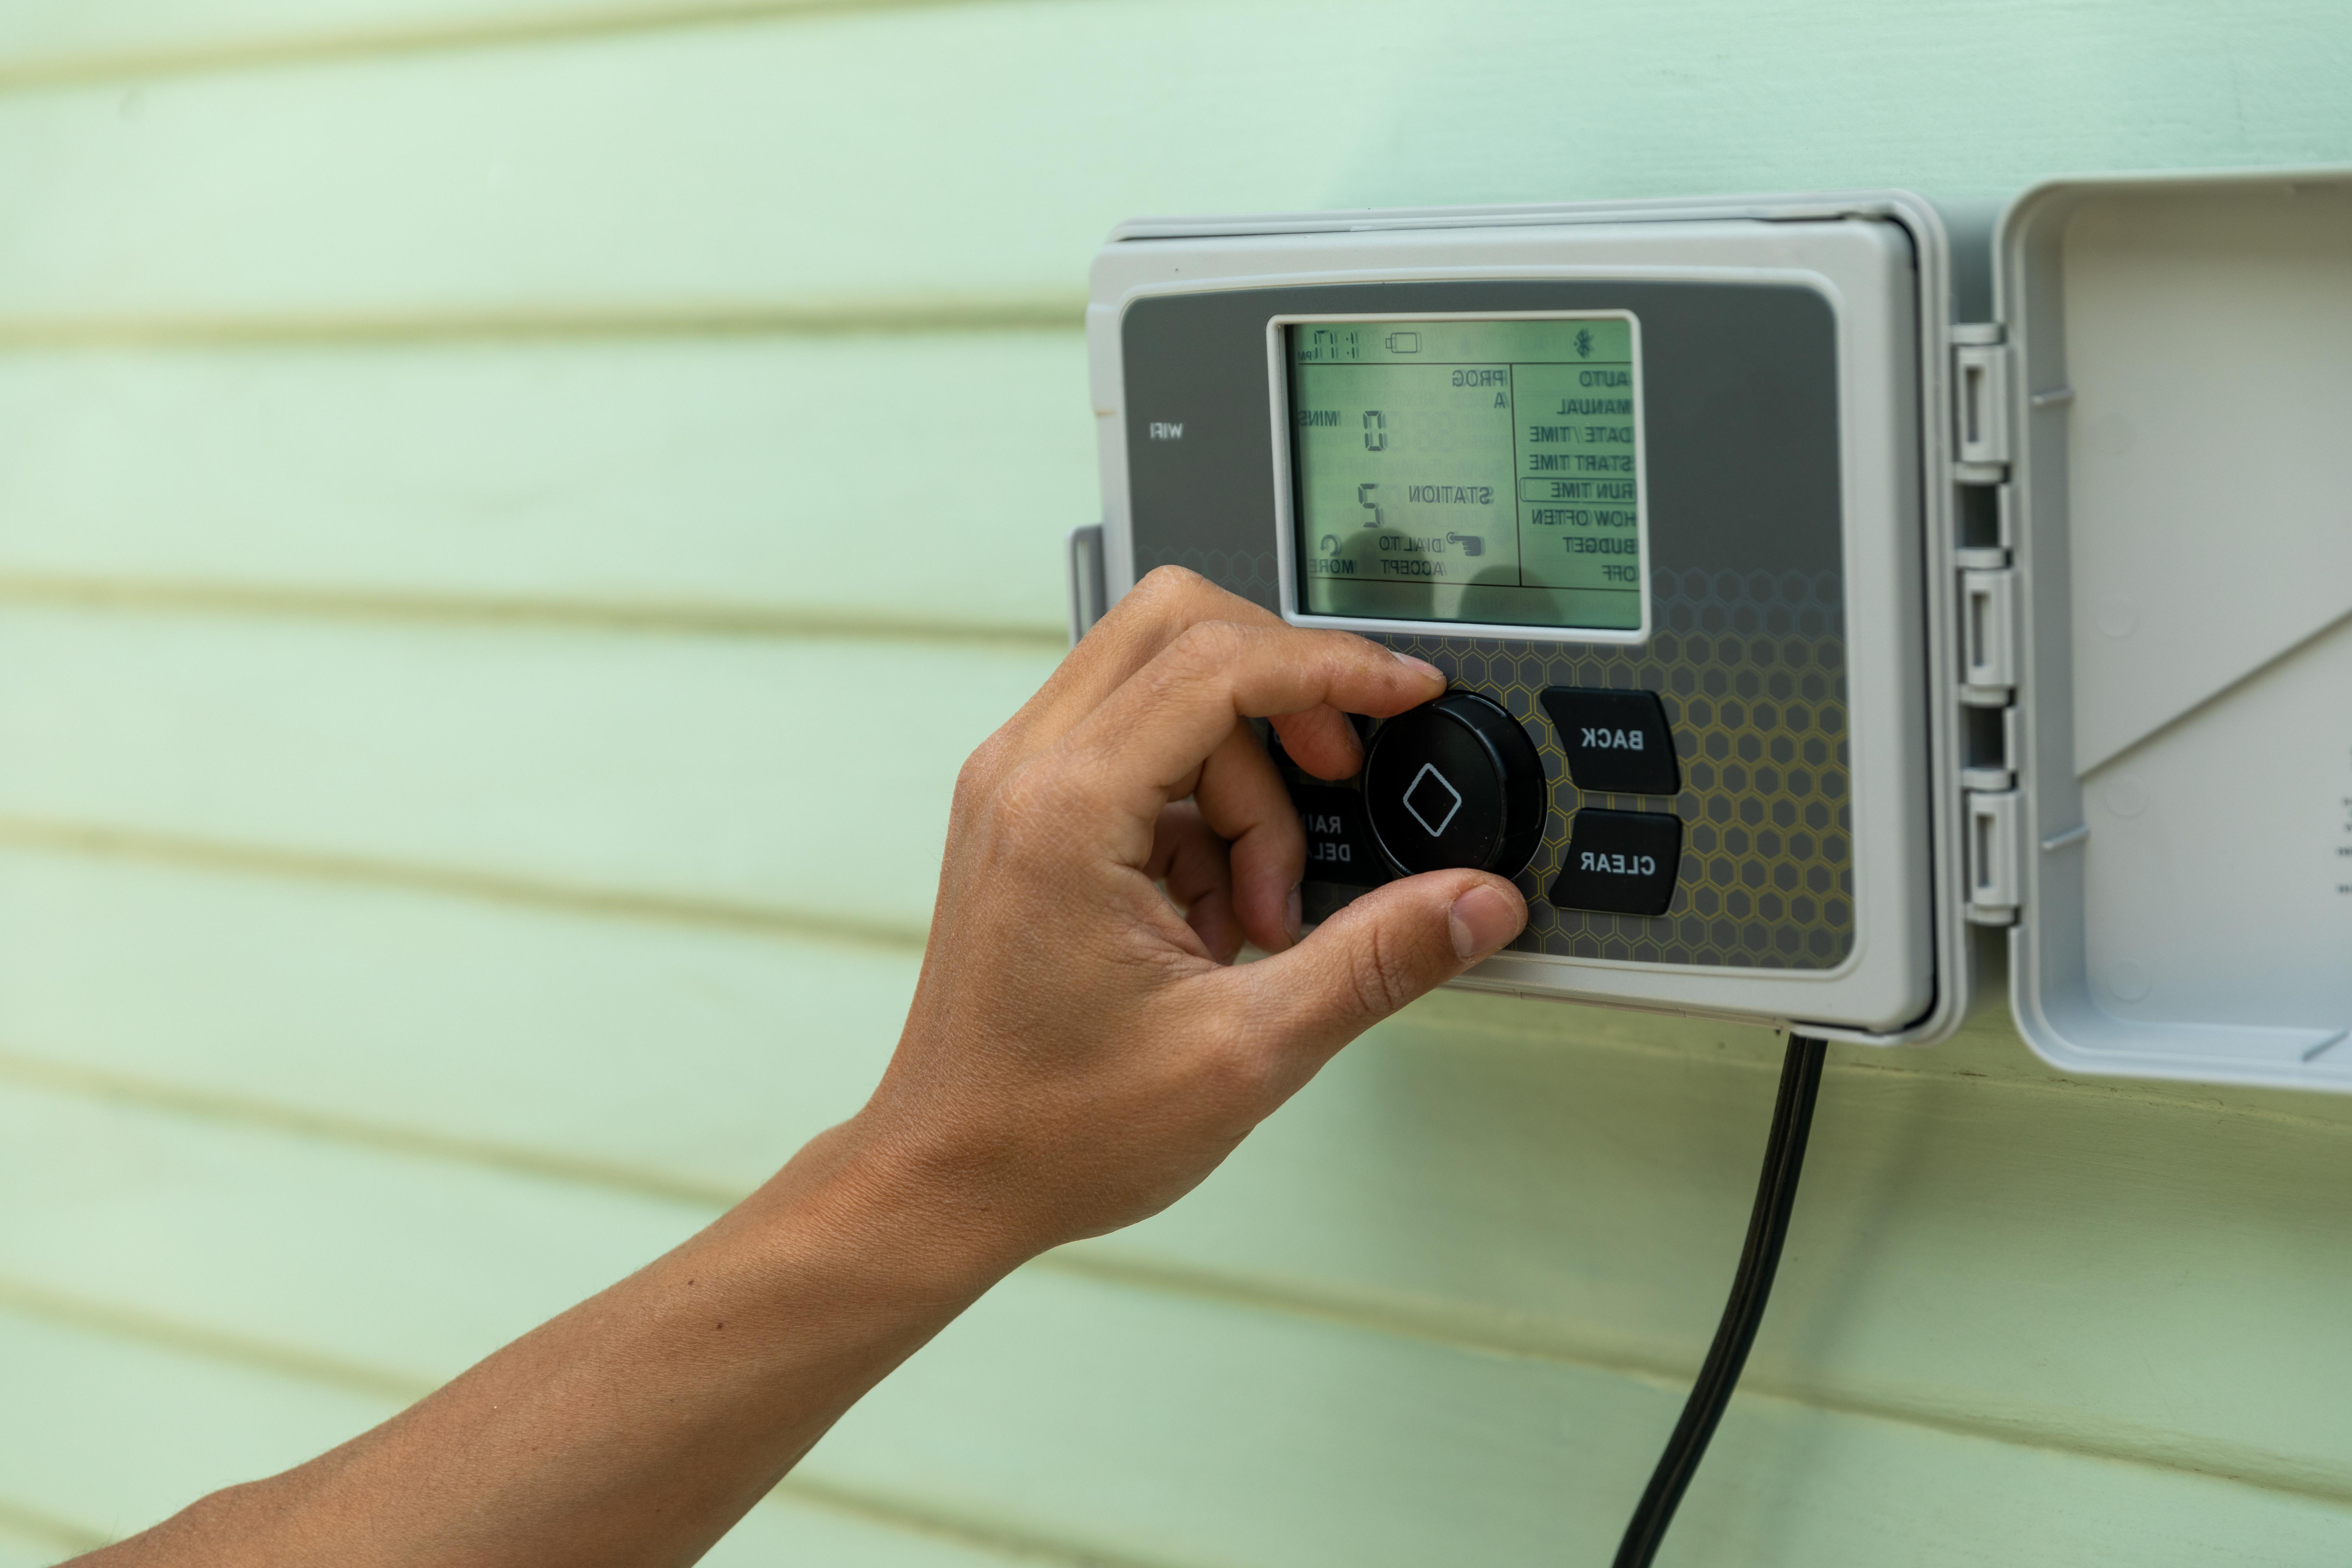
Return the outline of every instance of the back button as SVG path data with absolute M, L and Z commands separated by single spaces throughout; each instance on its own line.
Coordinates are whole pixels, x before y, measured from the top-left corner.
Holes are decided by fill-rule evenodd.
M 1544 689 L 1540 700 L 1559 732 L 1572 782 L 1580 792 L 1672 796 L 1680 791 L 1679 771 L 1673 742 L 1660 698 L 1653 691 L 1560 687 Z

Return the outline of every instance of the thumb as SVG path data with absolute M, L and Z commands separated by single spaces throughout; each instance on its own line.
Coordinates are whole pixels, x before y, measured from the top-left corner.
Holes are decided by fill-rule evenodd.
M 1500 948 L 1522 931 L 1528 913 L 1525 900 L 1509 880 L 1473 870 L 1447 870 L 1408 877 L 1358 897 L 1287 952 L 1228 972 L 1252 990 L 1251 1009 L 1286 1050 L 1301 1053 L 1307 1075 L 1361 1032 Z

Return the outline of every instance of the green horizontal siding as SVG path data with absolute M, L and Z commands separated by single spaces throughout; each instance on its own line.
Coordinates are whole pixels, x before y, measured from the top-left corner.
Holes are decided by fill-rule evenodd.
M 210 605 L 234 610 L 761 635 L 1024 636 L 1051 652 L 1066 638 L 1060 553 L 1065 530 L 1098 515 L 1082 339 L 1071 331 L 988 335 L 667 337 L 646 342 L 0 353 L 0 604 L 38 601 Z M 886 553 L 858 548 L 877 533 L 894 542 Z
M 1013 1280 L 855 1415 L 806 1468 L 814 1494 L 947 1523 L 980 1540 L 1060 1540 L 1069 1552 L 1166 1563 L 1416 1563 L 1475 1540 L 1487 1561 L 1596 1555 L 1647 1458 L 1615 1435 L 1670 1419 L 1676 1390 L 1656 1374 L 1575 1357 L 1508 1352 L 1045 1268 Z M 330 1424 L 430 1382 L 698 1221 L 690 1209 L 551 1183 L 19 1089 L 0 1093 L 11 1187 L 28 1196 L 4 1233 L 13 1272 L 0 1279 L 0 1357 L 23 1364 L 26 1415 L 47 1409 L 47 1384 L 103 1361 L 115 1403 L 194 1384 L 175 1418 L 109 1448 L 60 1452 L 47 1468 L 79 1458 L 90 1472 L 62 1497 L 105 1528 L 92 1494 L 214 1483 L 244 1464 L 281 1462 Z M 2200 1563 L 2243 1532 L 2306 1551 L 2339 1537 L 2341 1513 L 2324 1500 L 1790 1399 L 1762 1388 L 1737 1411 L 1688 1524 L 1698 1547 L 1740 1557 L 1761 1542 L 1798 1562 L 1881 1562 L 1887 1541 L 1918 1540 L 1912 1563 L 2006 1561 L 2045 1542 L 2073 1562 Z M 1875 1505 L 1866 1531 L 1793 1504 L 1824 1470 Z M 1996 1518 L 1970 1524 L 1972 1493 L 2005 1499 Z M 41 1473 L 19 1443 L 10 1445 L 15 1474 Z M 189 1452 L 189 1433 L 218 1435 L 213 1452 Z
M 1946 195 L 2000 195 L 2051 171 L 2342 159 L 2352 146 L 2340 110 L 2344 21 L 2316 0 L 2220 8 L 2187 3 L 1822 5 L 1769 14 L 1730 0 L 1633 7 L 1319 0 L 1007 0 L 563 42 L 0 95 L 0 142 L 23 150 L 0 166 L 0 321 L 401 320 L 791 304 L 1076 300 L 1087 254 L 1108 225 L 1136 214 L 1414 201 L 1498 201 L 1902 183 Z
M 35 1310 L 20 1304 L 29 1294 L 0 1283 L 0 1373 L 10 1387 L 10 1417 L 0 1432 L 0 1462 L 12 1486 L 40 1493 L 39 1508 L 0 1493 L 0 1565 L 46 1564 L 135 1529 L 203 1490 L 282 1468 L 398 1408 L 397 1399 L 284 1373 L 273 1346 L 245 1357 L 202 1329 L 151 1319 L 126 1328 L 110 1307 L 45 1296 Z M 961 1520 L 837 1485 L 809 1484 L 772 1495 L 705 1560 L 719 1568 L 756 1568 L 779 1563 L 817 1563 L 848 1568 L 1080 1568 L 1065 1552 L 985 1520 Z
M 452 875 L 461 867 L 592 900 L 618 891 L 724 921 L 731 912 L 901 945 L 919 942 L 929 910 L 950 791 L 961 761 L 1053 668 L 1055 654 L 966 648 L 949 660 L 921 645 L 605 637 L 572 633 L 443 631 L 164 616 L 126 617 L 20 609 L 0 614 L 0 665 L 42 676 L 0 684 L 0 837 L 59 823 L 142 829 L 198 840 L 353 858 Z
M 685 1232 L 861 1100 L 892 1044 L 913 979 L 955 765 L 1059 658 L 1061 532 L 1098 507 L 1078 302 L 1101 232 L 1138 213 L 1888 184 L 1986 196 L 2057 171 L 2352 159 L 2352 20 L 2316 4 L 1580 5 L 1076 0 L 929 4 L 124 0 L 0 16 L 0 1562 L 42 1563 L 335 1441 Z M 1775 1059 L 1760 1032 L 1447 994 L 1373 1032 L 1191 1198 L 1136 1231 L 1042 1259 L 885 1384 L 721 1550 L 720 1563 L 1215 1568 L 1601 1562 L 1706 1340 L 1738 1240 Z M 2352 1173 L 2352 1107 L 2338 1100 L 2064 1079 L 2028 1057 L 1996 1010 L 1934 1053 L 1836 1051 L 1778 1301 L 1664 1562 L 1753 1564 L 2331 1563 L 2352 1550 L 2352 1358 L 2336 1326 L 2352 1272 L 2334 1194 Z
M 383 1148 L 441 1140 L 446 1155 L 529 1167 L 533 1156 L 593 1164 L 600 1183 L 630 1191 L 639 1175 L 716 1200 L 755 1185 L 799 1142 L 857 1109 L 887 1059 L 915 982 L 914 953 L 604 913 L 565 913 L 373 886 L 156 865 L 138 858 L 16 853 L 0 859 L 0 950 L 11 955 L 0 997 L 0 1082 L 83 1088 L 85 1093 L 265 1125 L 359 1124 Z

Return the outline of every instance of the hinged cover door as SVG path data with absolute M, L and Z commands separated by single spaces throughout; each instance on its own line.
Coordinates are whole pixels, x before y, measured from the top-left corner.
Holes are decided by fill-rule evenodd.
M 2352 172 L 2054 181 L 2026 193 L 2007 212 L 1998 237 L 1997 310 L 2006 329 L 2007 425 L 2018 590 L 2021 919 L 2011 936 L 2013 1007 L 2028 1040 L 2058 1065 L 2085 1070 L 2352 1089 Z

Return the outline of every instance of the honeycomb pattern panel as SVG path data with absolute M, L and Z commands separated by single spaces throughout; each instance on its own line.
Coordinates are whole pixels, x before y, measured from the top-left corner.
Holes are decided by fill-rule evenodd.
M 1530 900 L 1531 922 L 1514 948 L 1531 952 L 1641 963 L 1771 969 L 1826 969 L 1843 962 L 1853 943 L 1850 778 L 1841 587 L 1837 576 L 1659 571 L 1652 578 L 1658 632 L 1645 647 L 1617 647 L 1422 637 L 1385 638 L 1392 646 L 1434 663 L 1458 685 L 1493 698 L 1525 724 L 1543 757 L 1554 805 L 1541 846 L 1518 882 Z M 1675 799 L 1581 793 L 1570 782 L 1559 737 L 1538 698 L 1549 685 L 1648 689 L 1659 692 L 1675 743 L 1684 788 Z M 1675 813 L 1685 824 L 1678 886 L 1667 912 L 1657 919 L 1554 909 L 1544 898 L 1570 840 L 1573 814 L 1582 805 Z
M 1187 548 L 1176 550 L 1138 551 L 1134 570 L 1139 579 L 1159 566 L 1174 564 L 1194 572 L 1223 587 L 1265 608 L 1278 612 L 1278 570 L 1276 553 L 1270 549 L 1262 551 Z

